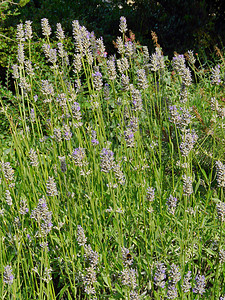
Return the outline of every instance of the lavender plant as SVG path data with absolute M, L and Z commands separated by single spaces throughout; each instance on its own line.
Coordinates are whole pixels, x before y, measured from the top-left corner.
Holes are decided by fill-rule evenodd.
M 55 41 L 48 21 L 45 17 L 41 22 L 43 37 L 40 41 L 40 65 L 34 59 L 32 21 L 18 24 L 16 39 L 18 43 L 16 58 L 12 63 L 12 75 L 15 85 L 15 98 L 13 104 L 17 109 L 17 116 L 11 114 L 10 105 L 0 98 L 1 111 L 9 121 L 11 145 L 1 149 L 0 180 L 0 259 L 2 263 L 0 293 L 0 299 L 187 299 L 222 299 L 224 280 L 224 176 L 224 98 L 223 91 L 225 66 L 222 58 L 207 70 L 191 50 L 187 56 L 176 54 L 171 63 L 157 43 L 154 54 L 135 41 L 135 35 L 129 31 L 126 17 L 121 17 L 117 37 L 114 43 L 117 53 L 109 57 L 103 39 L 90 32 L 75 19 L 72 24 L 73 47 L 67 48 L 67 35 L 59 22 L 56 26 Z

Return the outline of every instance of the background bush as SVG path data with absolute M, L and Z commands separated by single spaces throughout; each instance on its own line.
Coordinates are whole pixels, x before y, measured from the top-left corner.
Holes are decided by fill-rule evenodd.
M 214 46 L 223 47 L 224 35 L 224 7 L 221 0 L 215 1 L 175 1 L 161 0 L 157 1 L 141 0 L 137 0 L 129 4 L 124 0 L 101 1 L 101 0 L 74 1 L 62 0 L 23 0 L 12 2 L 7 0 L 1 2 L 0 7 L 1 18 L 0 25 L 0 94 L 7 98 L 10 103 L 14 101 L 9 96 L 8 88 L 13 91 L 14 86 L 9 75 L 9 66 L 16 60 L 16 52 L 17 42 L 15 38 L 16 25 L 27 20 L 32 20 L 32 26 L 35 32 L 34 39 L 37 50 L 33 58 L 34 61 L 40 64 L 41 61 L 38 49 L 38 37 L 41 33 L 40 20 L 47 16 L 54 31 L 57 21 L 61 23 L 68 36 L 66 41 L 68 49 L 73 49 L 73 43 L 71 39 L 71 22 L 77 19 L 90 31 L 94 31 L 97 36 L 104 36 L 104 41 L 108 54 L 114 53 L 114 46 L 112 41 L 116 39 L 118 32 L 119 17 L 122 15 L 126 16 L 129 27 L 135 31 L 136 39 L 143 45 L 147 45 L 151 52 L 155 48 L 152 40 L 151 31 L 154 31 L 158 35 L 159 43 L 163 49 L 165 55 L 172 57 L 174 50 L 179 53 L 183 53 L 189 49 L 192 49 L 199 54 L 200 60 L 203 56 L 205 61 L 209 58 L 214 57 Z
M 193 47 L 197 51 L 207 49 L 209 54 L 213 46 L 224 41 L 224 23 L 225 9 L 221 0 L 215 1 L 203 1 L 161 0 L 157 1 L 153 0 L 137 0 L 128 5 L 126 0 L 115 0 L 109 1 L 95 0 L 79 1 L 57 0 L 33 0 L 17 2 L 17 5 L 10 6 L 11 12 L 9 9 L 9 4 L 4 5 L 8 18 L 5 17 L 1 23 L 2 28 L 7 31 L 9 38 L 13 37 L 10 29 L 21 21 L 32 20 L 34 30 L 40 34 L 40 20 L 47 16 L 53 27 L 60 21 L 64 29 L 69 33 L 71 29 L 71 22 L 76 19 L 90 31 L 94 31 L 99 36 L 104 36 L 105 43 L 109 52 L 113 52 L 112 39 L 116 38 L 118 25 L 119 16 L 126 16 L 128 22 L 131 28 L 135 29 L 135 33 L 139 41 L 151 48 L 154 46 L 151 40 L 151 31 L 155 31 L 166 54 L 172 55 L 174 50 L 180 53 L 182 53 Z M 6 47 L 5 54 L 8 49 L 6 44 L 2 44 L 2 48 Z M 0 64 L 6 66 L 5 62 L 3 63 L 0 58 Z

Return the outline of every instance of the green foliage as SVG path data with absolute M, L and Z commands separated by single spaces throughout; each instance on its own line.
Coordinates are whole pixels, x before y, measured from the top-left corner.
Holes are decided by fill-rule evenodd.
M 136 292 L 139 299 L 166 299 L 172 276 L 171 269 L 173 263 L 180 267 L 181 277 L 174 287 L 178 290 L 179 299 L 218 299 L 225 294 L 224 274 L 225 270 L 223 254 L 225 233 L 224 221 L 224 167 L 217 168 L 220 161 L 225 168 L 224 146 L 225 142 L 224 124 L 225 116 L 224 93 L 225 73 L 224 53 L 217 49 L 217 54 L 212 61 L 204 59 L 205 49 L 198 55 L 194 54 L 195 64 L 187 54 L 183 69 L 176 69 L 168 56 L 164 56 L 158 47 L 155 56 L 148 55 L 137 39 L 142 41 L 150 35 L 150 30 L 155 30 L 159 35 L 159 43 L 166 46 L 166 52 L 181 49 L 193 48 L 199 34 L 200 25 L 204 23 L 214 31 L 216 22 L 203 18 L 197 25 L 197 8 L 185 1 L 137 1 L 129 6 L 122 0 L 108 2 L 97 1 L 33 1 L 11 12 L 19 15 L 3 19 L 8 38 L 2 45 L 1 65 L 8 67 L 0 88 L 0 262 L 0 299 L 91 299 L 87 288 L 95 289 L 97 299 L 132 299 Z M 87 30 L 81 40 L 86 50 L 81 52 L 71 35 L 71 20 L 81 19 L 80 24 L 95 32 L 96 38 L 103 36 L 108 54 L 95 51 L 97 44 L 96 40 L 89 41 Z M 118 48 L 116 54 L 112 41 L 118 34 L 119 16 L 127 16 L 129 27 L 147 36 L 135 39 L 133 35 L 121 34 L 122 46 L 129 41 L 132 46 L 131 55 L 127 50 L 121 55 Z M 184 275 L 191 271 L 191 285 L 195 287 L 197 273 L 206 277 L 206 288 L 203 295 L 196 295 L 192 289 L 187 294 L 183 292 Z M 16 24 L 27 19 L 33 20 L 34 37 L 31 41 L 19 41 L 16 37 Z M 70 63 L 60 53 L 55 31 L 58 21 L 67 30 L 65 40 L 61 41 Z M 165 288 L 161 288 L 155 281 L 157 262 L 164 263 L 166 270 Z M 41 30 L 40 18 L 49 18 L 52 29 L 52 36 L 39 38 Z M 17 57 L 17 43 L 24 43 L 25 62 L 32 61 L 33 73 Z M 56 50 L 57 56 L 53 63 L 46 58 L 43 51 L 43 44 L 49 45 L 47 49 Z M 116 61 L 115 78 L 110 80 L 109 58 Z M 79 241 L 78 225 L 82 226 L 87 239 L 83 245 Z M 117 59 L 128 59 L 128 68 L 121 72 Z M 81 66 L 76 71 L 73 61 L 75 54 L 81 54 Z M 10 275 L 5 274 L 6 266 L 12 266 L 13 282 L 9 285 Z M 211 43 L 210 36 L 204 35 L 200 41 L 207 47 Z M 188 155 L 183 155 L 181 144 L 186 140 Z M 184 75 L 193 77 L 191 84 L 184 85 Z M 12 78 L 12 66 L 17 63 L 18 73 Z M 96 84 L 96 73 L 103 82 L 104 88 Z M 212 77 L 218 64 L 220 65 L 218 79 Z M 123 75 L 129 76 L 129 84 L 124 85 Z M 154 71 L 153 57 L 161 58 L 161 62 L 157 61 Z M 195 143 L 190 147 L 194 134 L 198 134 Z M 208 13 L 203 2 L 200 12 Z M 176 106 L 179 117 L 170 111 Z M 107 160 L 107 155 L 114 158 L 114 164 Z M 182 43 L 176 42 L 183 39 L 184 33 L 188 38 Z M 9 15 L 9 4 L 3 9 Z M 167 204 L 174 197 L 177 203 Z M 93 262 L 97 256 L 98 260 L 97 267 Z M 183 179 L 191 177 L 189 184 Z M 182 92 L 187 92 L 187 97 L 182 96 Z M 46 202 L 39 203 L 45 196 Z M 93 55 L 91 62 L 89 54 Z M 115 54 L 113 59 L 109 54 Z
M 21 21 L 32 20 L 34 30 L 39 34 L 41 33 L 40 24 L 40 20 L 47 16 L 53 27 L 54 28 L 59 20 L 66 31 L 71 33 L 70 23 L 74 20 L 79 19 L 81 24 L 87 27 L 89 31 L 94 31 L 96 35 L 103 36 L 109 53 L 113 53 L 114 49 L 112 42 L 115 38 L 118 32 L 117 28 L 120 15 L 125 15 L 132 29 L 135 28 L 136 38 L 143 44 L 147 45 L 149 49 L 153 49 L 153 44 L 151 38 L 151 31 L 154 31 L 158 35 L 159 41 L 165 52 L 171 57 L 174 50 L 181 53 L 186 51 L 192 47 L 198 52 L 205 52 L 208 58 L 212 54 L 214 45 L 219 45 L 223 44 L 224 38 L 224 24 L 223 20 L 224 12 L 222 1 L 174 1 L 160 0 L 162 1 L 137 0 L 130 3 L 124 0 L 101 1 L 101 0 L 76 1 L 60 0 L 44 0 L 28 1 L 19 1 L 20 6 L 11 6 L 8 1 L 4 1 L 4 11 L 7 11 L 2 20 L 2 33 L 6 38 L 2 39 L 1 48 L 3 54 L 0 57 L 0 65 L 6 67 L 5 52 L 9 55 L 14 52 L 14 42 L 8 43 L 10 39 L 16 41 L 13 37 L 13 28 Z M 13 14 L 11 18 L 9 14 Z
M 44 49 L 58 49 L 58 41 L 50 36 L 23 41 L 25 61 L 32 61 L 33 73 L 21 59 L 16 62 L 18 73 L 14 71 L 13 90 L 9 79 L 11 72 L 7 73 L 5 86 L 0 87 L 1 118 L 3 131 L 0 135 L 1 174 L 0 195 L 0 298 L 5 299 L 90 299 L 88 292 L 95 293 L 97 299 L 130 299 L 135 296 L 147 300 L 165 299 L 173 278 L 172 266 L 179 266 L 178 282 L 172 284 L 181 299 L 218 299 L 225 294 L 224 281 L 224 239 L 225 235 L 224 218 L 224 171 L 219 162 L 224 166 L 224 94 L 225 66 L 223 53 L 217 48 L 218 58 L 214 61 L 203 61 L 194 53 L 186 55 L 186 59 L 176 56 L 174 60 L 182 59 L 178 67 L 163 55 L 159 47 L 149 58 L 145 48 L 131 36 L 121 35 L 121 48 L 117 46 L 115 75 L 112 79 L 112 67 L 108 68 L 110 56 L 102 53 L 95 38 L 82 28 L 75 35 L 77 43 L 70 36 L 61 41 L 70 58 L 68 63 L 65 52 L 58 51 L 51 61 L 43 52 L 43 44 L 49 45 Z M 184 275 L 191 271 L 191 286 L 197 288 L 198 295 L 192 289 L 187 293 L 183 292 Z M 158 279 L 165 282 L 165 288 L 155 280 L 158 262 L 164 263 L 166 271 Z M 195 278 L 199 274 L 205 276 L 206 284 L 205 291 L 201 294 Z M 128 59 L 128 67 L 121 71 L 120 59 Z M 73 64 L 74 54 L 81 54 L 81 63 Z M 185 140 L 188 151 L 184 155 L 181 145 Z M 129 76 L 129 85 L 123 82 L 124 75 Z M 129 53 L 125 44 L 129 41 L 132 47 Z M 8 59 L 9 71 L 14 62 Z M 5 132 L 9 127 L 10 133 L 6 139 Z M 187 184 L 184 179 L 190 177 L 192 181 Z
M 29 0 L 20 0 L 19 5 L 22 7 L 29 3 L 31 1 Z
M 0 4 L 0 67 L 4 66 L 5 67 L 7 66 L 8 56 L 10 53 L 15 52 L 14 44 L 15 42 L 15 37 L 14 39 L 15 34 L 15 30 L 16 29 L 11 26 L 5 27 L 5 23 L 8 18 L 10 17 L 14 17 L 19 14 L 18 13 L 17 11 L 13 9 L 15 7 L 16 3 L 9 1 L 5 0 L 7 1 L 2 1 Z

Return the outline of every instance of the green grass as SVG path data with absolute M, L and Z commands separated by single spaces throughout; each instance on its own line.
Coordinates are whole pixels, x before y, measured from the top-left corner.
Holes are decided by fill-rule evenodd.
M 50 40 L 49 36 L 39 40 L 40 53 L 34 53 L 38 46 L 31 40 L 17 42 L 24 44 L 25 60 L 40 56 L 40 61 L 33 64 L 34 72 L 30 72 L 21 58 L 17 64 L 18 73 L 15 77 L 15 94 L 12 102 L 1 99 L 1 118 L 8 121 L 10 139 L 1 134 L 2 145 L 1 149 L 0 222 L 0 299 L 195 299 L 218 299 L 225 294 L 225 268 L 224 221 L 225 211 L 223 206 L 225 181 L 224 150 L 224 59 L 222 55 L 212 64 L 200 60 L 197 55 L 195 64 L 182 60 L 177 68 L 158 48 L 155 56 L 147 55 L 144 48 L 130 37 L 131 55 L 126 51 L 108 59 L 93 36 L 89 41 L 86 28 L 79 28 L 74 34 L 75 39 L 74 54 L 80 53 L 79 37 L 82 33 L 81 45 L 85 47 L 80 62 L 80 68 L 74 69 L 73 56 L 69 56 L 70 65 L 66 63 L 66 56 L 58 54 L 56 59 L 46 59 L 41 47 L 45 43 L 50 49 L 57 48 L 57 43 Z M 112 80 L 112 67 L 107 68 L 107 59 L 117 60 L 125 57 L 130 66 L 121 72 L 118 64 Z M 191 271 L 190 290 L 184 293 L 184 276 Z M 219 64 L 220 83 L 212 75 L 216 72 L 212 69 Z M 202 286 L 196 282 L 196 275 L 205 276 Z M 129 77 L 129 85 L 123 85 L 122 72 Z M 161 63 L 152 71 L 155 57 Z M 182 86 L 188 97 L 180 97 Z M 123 46 L 128 40 L 123 32 L 122 36 Z M 192 82 L 187 77 L 191 69 Z M 177 291 L 177 296 L 167 293 Z

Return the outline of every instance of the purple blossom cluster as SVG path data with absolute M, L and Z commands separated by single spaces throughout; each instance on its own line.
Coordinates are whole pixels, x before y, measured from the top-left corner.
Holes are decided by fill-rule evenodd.
M 224 165 L 221 161 L 217 160 L 219 161 L 216 161 L 217 178 L 217 182 L 219 187 L 225 187 L 225 163 Z
M 98 71 L 96 71 L 96 72 L 92 74 L 93 80 L 93 84 L 96 91 L 100 91 L 102 89 L 103 85 L 102 78 L 102 74 Z
M 187 157 L 190 152 L 194 147 L 194 146 L 197 141 L 198 137 L 194 130 L 192 130 L 192 132 L 188 129 L 186 129 L 183 134 L 182 137 L 182 143 L 180 144 L 180 148 L 182 155 L 182 156 Z
M 123 16 L 120 17 L 119 31 L 122 33 L 126 33 L 127 29 L 128 31 L 127 27 L 126 18 Z
M 86 156 L 85 149 L 80 147 L 75 149 L 74 150 L 71 155 L 71 157 L 75 164 L 76 165 L 80 167 L 84 166 L 86 164 L 85 160 Z
M 95 130 L 92 130 L 91 133 L 91 142 L 93 146 L 95 146 L 99 144 L 99 141 L 97 139 L 97 134 Z
M 4 268 L 3 281 L 5 284 L 12 285 L 14 280 L 14 277 L 12 267 L 9 265 L 5 266 Z
M 112 170 L 115 164 L 114 157 L 114 152 L 106 148 L 103 148 L 100 154 L 101 161 L 100 163 L 101 171 L 105 173 L 109 173 L 110 170 Z
M 193 292 L 196 294 L 204 295 L 203 294 L 205 291 L 206 282 L 205 277 L 204 275 L 200 275 L 198 274 L 195 279 L 195 285 L 193 289 Z
M 120 73 L 121 74 L 125 74 L 126 72 L 127 70 L 128 72 L 129 67 L 129 63 L 127 58 L 126 57 L 122 57 L 122 58 L 117 60 L 117 66 L 118 70 Z
M 190 290 L 192 286 L 190 280 L 191 282 L 192 276 L 192 275 L 191 271 L 188 271 L 184 277 L 182 287 L 182 289 L 184 293 L 188 293 Z
M 221 222 L 224 222 L 225 220 L 225 202 L 219 201 L 216 206 L 217 212 L 218 217 Z
M 123 285 L 129 287 L 130 289 L 130 295 L 132 295 L 132 297 L 137 297 L 132 299 L 139 299 L 138 293 L 137 293 L 136 289 L 138 285 L 137 284 L 137 270 L 136 270 L 130 266 L 133 264 L 133 259 L 128 248 L 124 247 L 122 247 L 121 250 L 123 262 L 124 269 L 121 272 L 121 280 Z
M 212 80 L 212 84 L 219 85 L 221 82 L 221 74 L 220 65 L 218 65 L 213 68 L 212 69 L 212 74 L 211 78 Z
M 136 51 L 136 47 L 134 43 L 133 42 L 129 40 L 130 41 L 125 42 L 124 46 L 125 50 L 125 56 L 129 58 L 134 57 Z
M 168 199 L 166 205 L 167 203 L 168 208 L 168 211 L 169 213 L 174 215 L 175 213 L 176 208 L 177 204 L 177 200 L 178 201 L 176 197 L 173 197 L 171 194 Z
M 193 189 L 192 184 L 193 180 L 189 175 L 188 177 L 185 173 L 182 177 L 183 179 L 183 193 L 185 196 L 189 196 L 193 193 Z
M 14 170 L 11 166 L 10 162 L 1 162 L 1 168 L 6 181 L 12 182 L 14 179 Z
M 156 47 L 155 51 L 156 52 L 152 54 L 150 58 L 150 69 L 155 72 L 163 70 L 165 68 L 164 57 L 162 53 L 162 50 L 158 47 Z M 145 54 L 147 60 L 148 60 L 148 56 L 149 55 Z
M 49 24 L 48 19 L 44 18 L 42 20 L 41 18 L 42 33 L 44 36 L 49 37 L 51 34 L 51 28 Z
M 99 262 L 99 254 L 95 251 L 92 249 L 91 245 L 87 245 L 87 239 L 84 232 L 83 228 L 79 225 L 78 224 L 77 231 L 77 239 L 79 246 L 83 246 L 84 252 L 84 257 L 88 265 L 85 270 L 85 274 L 83 274 L 83 276 L 84 290 L 87 295 L 96 295 L 95 284 L 97 281 L 97 276 L 96 272 L 97 266 Z
M 136 113 L 136 111 L 141 111 L 143 108 L 142 99 L 141 92 L 138 90 L 133 88 L 131 91 L 132 97 L 132 105 L 133 109 Z
M 157 287 L 164 288 L 165 286 L 166 272 L 166 268 L 164 264 L 159 262 L 156 265 L 156 269 L 154 279 L 155 284 Z
M 178 128 L 179 128 L 183 131 L 185 130 L 187 126 L 191 123 L 192 117 L 192 116 L 189 109 L 181 107 L 178 108 L 176 105 L 172 105 L 168 107 L 170 115 L 169 120 L 171 122 L 174 124 L 176 124 Z
M 52 213 L 53 212 L 49 211 L 46 200 L 44 197 L 43 197 L 39 199 L 38 206 L 31 211 L 31 215 L 30 217 L 36 220 L 39 226 L 39 230 L 38 234 L 42 237 L 42 236 L 46 236 L 51 230 L 53 226 L 52 221 Z

